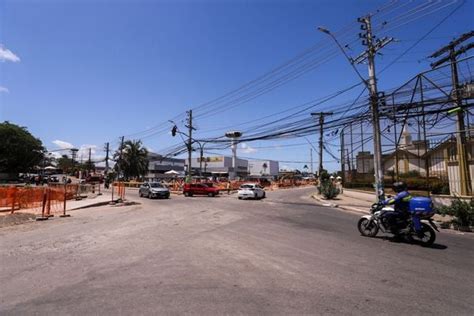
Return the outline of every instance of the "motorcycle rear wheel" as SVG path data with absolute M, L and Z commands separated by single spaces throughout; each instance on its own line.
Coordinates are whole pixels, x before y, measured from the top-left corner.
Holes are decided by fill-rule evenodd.
M 377 235 L 379 228 L 377 224 L 373 221 L 368 220 L 370 219 L 365 218 L 361 218 L 358 222 L 358 229 L 362 236 L 370 237 L 374 237 Z
M 421 233 L 423 237 L 420 238 L 417 233 L 413 233 L 410 237 L 412 240 L 418 243 L 423 247 L 427 247 L 431 246 L 434 242 L 436 238 L 436 234 L 435 232 L 429 225 L 422 223 Z

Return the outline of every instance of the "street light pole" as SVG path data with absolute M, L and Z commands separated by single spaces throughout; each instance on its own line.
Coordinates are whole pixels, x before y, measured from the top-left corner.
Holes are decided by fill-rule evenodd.
M 323 27 L 318 27 L 317 29 L 321 32 L 322 32 L 328 35 L 333 39 L 348 61 L 363 83 L 368 87 L 368 83 L 366 79 L 363 77 L 355 66 L 351 57 L 349 57 L 344 49 L 335 36 L 327 29 Z
M 362 23 L 362 29 L 366 31 L 361 37 L 365 38 L 363 44 L 368 46 L 367 50 L 354 60 L 348 56 L 344 49 L 333 34 L 328 30 L 320 26 L 318 30 L 332 37 L 354 70 L 370 92 L 370 99 L 374 138 L 374 162 L 375 182 L 377 202 L 384 199 L 383 182 L 383 176 L 382 155 L 381 144 L 380 125 L 378 109 L 378 98 L 376 77 L 375 70 L 375 55 L 378 50 L 382 48 L 394 39 L 386 37 L 380 40 L 375 40 L 372 32 L 370 15 L 358 19 L 358 22 Z M 356 63 L 359 63 L 366 59 L 368 60 L 369 70 L 369 80 L 364 79 L 355 66 Z

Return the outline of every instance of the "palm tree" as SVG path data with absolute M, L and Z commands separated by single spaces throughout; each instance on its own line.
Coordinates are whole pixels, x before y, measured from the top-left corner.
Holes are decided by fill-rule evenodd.
M 116 162 L 115 169 L 119 175 L 123 173 L 123 177 L 127 180 L 134 178 L 139 178 L 145 176 L 148 171 L 148 150 L 142 146 L 142 142 L 139 140 L 128 140 L 123 143 L 123 146 L 116 151 L 114 155 L 114 158 Z

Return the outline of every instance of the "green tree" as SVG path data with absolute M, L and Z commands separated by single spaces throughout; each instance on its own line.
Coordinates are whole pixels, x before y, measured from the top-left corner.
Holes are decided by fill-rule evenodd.
M 21 172 L 27 172 L 31 171 L 43 161 L 45 148 L 44 150 L 41 140 L 33 136 L 26 128 L 5 121 L 4 123 L 0 123 L 0 173 L 17 174 Z
M 128 180 L 135 178 L 139 178 L 145 176 L 148 171 L 148 153 L 147 149 L 142 146 L 142 142 L 139 140 L 128 140 L 123 143 L 123 147 L 119 148 L 114 154 L 114 158 L 116 162 L 115 169 L 119 175 L 119 177 L 121 173 L 125 179 Z
M 68 157 L 68 156 L 64 154 L 59 158 L 57 160 L 57 167 L 63 171 L 64 173 L 68 173 L 71 172 L 73 164 L 72 159 Z

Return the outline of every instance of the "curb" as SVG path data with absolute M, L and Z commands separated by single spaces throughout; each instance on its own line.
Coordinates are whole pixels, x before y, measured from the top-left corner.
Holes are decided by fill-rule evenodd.
M 321 205 L 323 206 L 337 208 L 339 208 L 348 211 L 364 214 L 369 214 L 370 212 L 366 210 L 354 207 L 343 205 L 339 205 L 334 203 L 330 203 L 326 200 L 320 198 L 315 195 L 311 195 L 312 198 L 317 201 L 323 204 Z
M 102 201 L 104 202 L 99 202 L 86 205 L 71 209 L 70 209 L 66 211 L 71 211 L 76 210 L 88 208 L 102 206 L 109 205 L 110 201 Z

